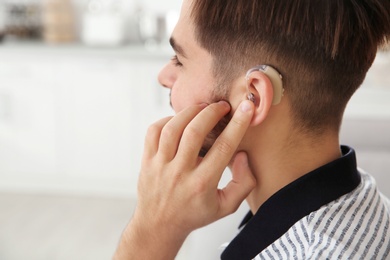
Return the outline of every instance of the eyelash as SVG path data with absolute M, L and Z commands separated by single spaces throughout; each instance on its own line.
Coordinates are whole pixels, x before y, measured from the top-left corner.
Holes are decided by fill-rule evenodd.
M 174 55 L 171 60 L 173 62 L 174 66 L 178 67 L 182 67 L 183 65 L 179 60 L 177 55 Z

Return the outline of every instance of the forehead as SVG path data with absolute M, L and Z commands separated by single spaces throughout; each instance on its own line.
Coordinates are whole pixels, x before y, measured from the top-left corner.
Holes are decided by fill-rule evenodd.
M 195 29 L 193 22 L 191 18 L 191 8 L 192 0 L 184 0 L 182 4 L 180 15 L 179 19 L 172 34 L 173 38 L 181 44 L 183 45 L 186 43 L 190 43 L 195 41 L 194 37 L 195 33 L 194 29 Z
M 184 0 L 182 1 L 180 17 L 182 20 L 182 18 L 189 19 L 191 15 L 191 10 L 193 2 L 193 0 Z
M 195 32 L 195 26 L 192 18 L 191 17 L 192 0 L 184 0 L 183 2 L 181 11 L 179 19 L 172 34 L 172 37 L 175 43 L 181 47 L 189 60 L 196 63 L 200 62 L 205 67 L 210 68 L 212 61 L 212 57 L 209 52 L 205 49 L 196 41 Z

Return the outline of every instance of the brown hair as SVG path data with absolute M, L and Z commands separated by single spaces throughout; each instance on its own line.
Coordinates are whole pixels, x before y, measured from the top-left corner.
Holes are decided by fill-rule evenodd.
M 352 95 L 361 84 L 376 55 L 378 46 L 390 38 L 390 0 L 368 0 L 364 1 L 352 0 L 277 0 L 273 1 L 261 0 L 193 0 L 192 17 L 194 21 L 196 38 L 199 44 L 213 55 L 215 76 L 220 79 L 223 85 L 232 81 L 252 66 L 260 64 L 273 65 L 283 76 L 285 95 L 289 98 L 296 123 L 303 129 L 319 133 L 329 127 L 338 131 L 346 104 Z

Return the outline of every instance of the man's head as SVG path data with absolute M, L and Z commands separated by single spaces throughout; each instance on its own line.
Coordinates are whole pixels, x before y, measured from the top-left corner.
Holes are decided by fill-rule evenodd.
M 386 37 L 390 37 L 390 0 L 347 1 L 329 0 L 314 1 L 306 0 L 283 0 L 275 1 L 253 0 L 193 0 L 192 17 L 194 22 L 197 42 L 214 56 L 213 65 L 215 75 L 225 86 L 250 67 L 257 64 L 271 64 L 279 70 L 283 76 L 286 95 L 290 100 L 294 117 L 301 126 L 311 131 L 331 127 L 338 129 L 346 103 L 362 82 L 375 57 L 378 46 Z
M 247 70 L 254 66 L 261 64 L 273 65 L 282 75 L 285 92 L 284 102 L 288 102 L 295 127 L 304 133 L 320 134 L 324 131 L 338 131 L 345 106 L 352 95 L 361 84 L 375 57 L 378 47 L 385 39 L 390 37 L 390 0 L 347 1 L 329 0 L 314 1 L 306 0 L 282 0 L 276 1 L 254 0 L 184 0 L 181 18 L 173 34 L 172 44 L 183 66 L 175 68 L 169 63 L 160 75 L 160 82 L 171 89 L 173 107 L 176 112 L 193 103 L 210 102 L 220 99 L 230 99 L 233 89 L 245 87 L 244 77 Z

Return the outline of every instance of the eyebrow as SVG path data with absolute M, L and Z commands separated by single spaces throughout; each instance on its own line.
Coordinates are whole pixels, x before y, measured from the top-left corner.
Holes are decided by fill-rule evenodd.
M 169 40 L 170 44 L 175 52 L 180 55 L 184 57 L 185 58 L 187 57 L 184 50 L 176 41 L 172 36 Z

